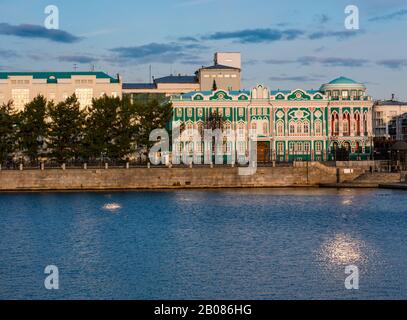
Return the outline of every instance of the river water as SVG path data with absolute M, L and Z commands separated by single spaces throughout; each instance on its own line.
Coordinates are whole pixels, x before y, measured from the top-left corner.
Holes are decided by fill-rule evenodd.
M 251 189 L 247 190 L 214 190 L 137 192 L 55 193 L 19 193 L 0 194 L 0 299 L 256 299 L 407 299 L 407 195 L 406 191 L 366 189 L 361 190 L 309 189 Z M 47 275 L 43 270 L 49 265 L 57 266 L 59 275 L 59 290 L 47 290 L 43 284 Z M 345 267 L 355 265 L 359 272 L 359 290 L 345 289 Z

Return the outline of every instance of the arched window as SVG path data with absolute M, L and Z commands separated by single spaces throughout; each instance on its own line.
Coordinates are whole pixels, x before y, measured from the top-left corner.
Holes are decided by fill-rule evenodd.
M 355 119 L 354 124 L 355 134 L 356 136 L 360 136 L 361 135 L 361 131 L 360 114 L 358 113 L 357 112 L 354 116 L 354 121 Z
M 290 129 L 290 134 L 293 135 L 295 134 L 295 124 L 294 123 L 290 123 L 289 127 Z
M 308 154 L 309 154 L 310 150 L 310 144 L 311 143 L 307 142 L 305 144 L 305 153 Z
M 309 134 L 309 122 L 307 121 L 305 121 L 303 125 L 303 133 L 305 134 Z
M 347 112 L 343 114 L 343 135 L 348 136 L 350 135 L 350 116 Z
M 367 116 L 365 112 L 363 116 L 364 131 L 364 135 L 366 136 L 368 132 L 368 127 Z
M 239 131 L 239 135 L 240 137 L 244 137 L 245 135 L 245 124 L 243 123 L 239 123 L 239 127 L 238 125 Z
M 316 121 L 315 124 L 315 135 L 317 136 L 321 136 L 322 134 L 322 126 L 321 121 Z
M 277 125 L 277 135 L 279 136 L 283 136 L 284 134 L 284 129 L 283 124 L 282 122 L 278 122 Z
M 263 122 L 263 134 L 266 135 L 268 134 L 268 126 L 267 122 Z
M 338 113 L 334 112 L 332 115 L 331 122 L 331 127 L 332 133 L 334 136 L 338 136 L 339 134 L 339 117 Z
M 302 134 L 302 124 L 303 123 L 299 122 L 297 124 L 297 134 Z

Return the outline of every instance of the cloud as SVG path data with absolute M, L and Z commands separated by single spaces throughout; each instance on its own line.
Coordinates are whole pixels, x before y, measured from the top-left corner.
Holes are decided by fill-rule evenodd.
M 280 76 L 274 76 L 269 78 L 270 81 L 283 81 L 302 82 L 308 82 L 321 81 L 323 77 L 319 76 L 290 76 L 282 75 Z
M 16 36 L 24 38 L 37 38 L 46 39 L 50 41 L 62 43 L 72 43 L 80 41 L 82 38 L 78 37 L 67 32 L 62 30 L 48 29 L 42 26 L 38 25 L 25 24 L 17 25 L 11 25 L 7 23 L 0 23 L 0 35 Z
M 294 29 L 279 30 L 277 29 L 246 29 L 244 30 L 228 32 L 218 32 L 202 37 L 203 40 L 226 40 L 230 39 L 240 43 L 263 43 L 279 41 L 284 40 L 293 40 L 298 38 L 304 34 L 304 32 L 300 30 Z
M 325 57 L 307 56 L 303 56 L 296 59 L 270 59 L 264 60 L 264 63 L 269 64 L 278 65 L 298 63 L 299 64 L 305 66 L 316 64 L 320 64 L 324 66 L 333 67 L 361 67 L 370 62 L 366 59 L 361 59 L 337 57 Z
M 309 37 L 310 40 L 316 40 L 324 38 L 336 38 L 340 40 L 344 40 L 358 35 L 363 32 L 359 30 L 349 30 L 345 31 L 327 31 L 315 32 L 310 34 Z
M 378 65 L 386 67 L 392 69 L 401 69 L 399 68 L 407 67 L 407 59 L 387 59 L 385 60 L 381 60 L 376 62 L 377 64 Z
M 14 50 L 0 49 L 0 57 L 4 59 L 20 57 L 20 55 L 16 52 Z
M 199 40 L 197 38 L 189 36 L 184 36 L 186 37 L 179 37 L 178 40 L 182 42 L 199 42 Z
M 64 62 L 72 62 L 84 64 L 88 64 L 96 61 L 99 60 L 95 58 L 90 56 L 80 55 L 68 55 L 66 56 L 59 56 L 58 59 L 59 61 Z
M 109 50 L 116 55 L 112 60 L 118 60 L 131 62 L 144 63 L 154 62 L 165 63 L 171 63 L 189 58 L 191 59 L 196 57 L 194 53 L 199 52 L 206 48 L 208 48 L 199 44 L 185 44 L 173 42 L 171 43 L 152 43 L 140 46 L 126 47 L 118 47 Z
M 264 63 L 269 64 L 278 65 L 285 64 L 289 64 L 297 62 L 295 61 L 297 60 L 281 59 L 266 59 L 268 60 L 264 60 Z
M 403 18 L 401 17 L 407 16 L 407 9 L 402 9 L 395 12 L 389 14 L 378 16 L 373 17 L 368 20 L 371 22 L 386 21 L 396 19 Z
M 304 56 L 297 59 L 297 62 L 305 66 L 313 64 L 322 64 L 323 66 L 334 67 L 362 67 L 369 63 L 369 60 L 365 59 L 348 58 L 336 57 L 322 57 L 308 56 Z

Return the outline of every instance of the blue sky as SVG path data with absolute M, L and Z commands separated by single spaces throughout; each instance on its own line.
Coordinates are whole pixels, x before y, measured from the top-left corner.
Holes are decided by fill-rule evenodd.
M 112 0 L 0 0 L 0 70 L 22 71 L 27 70 L 73 70 L 73 65 L 77 64 L 78 70 L 90 70 L 92 65 L 111 74 L 120 73 L 126 82 L 147 82 L 149 78 L 149 65 L 152 65 L 153 75 L 162 76 L 170 74 L 192 74 L 200 65 L 211 65 L 214 51 L 238 51 L 242 53 L 243 63 L 243 87 L 249 88 L 259 83 L 264 83 L 273 89 L 316 88 L 338 76 L 347 76 L 366 84 L 370 94 L 377 98 L 388 98 L 393 92 L 400 100 L 407 100 L 407 35 L 407 2 L 403 0 L 286 0 L 282 1 L 266 0 L 249 1 L 239 0 L 158 0 L 152 1 Z M 345 6 L 357 5 L 360 11 L 360 30 L 349 31 L 344 28 Z M 45 7 L 50 4 L 58 6 L 60 15 L 60 30 L 48 30 L 44 28 Z

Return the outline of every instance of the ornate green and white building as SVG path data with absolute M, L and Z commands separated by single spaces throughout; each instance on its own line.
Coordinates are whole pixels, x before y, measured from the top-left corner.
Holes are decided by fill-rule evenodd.
M 346 154 L 346 160 L 365 160 L 371 157 L 373 145 L 372 112 L 373 101 L 371 97 L 366 95 L 366 87 L 362 84 L 341 76 L 327 84 L 322 85 L 320 90 L 270 90 L 263 85 L 259 85 L 250 91 L 197 91 L 171 97 L 174 109 L 172 124 L 173 128 L 179 127 L 187 133 L 183 135 L 183 140 L 172 147 L 181 150 L 188 139 L 188 132 L 201 132 L 208 127 L 208 122 L 212 115 L 216 114 L 221 120 L 221 125 L 223 130 L 233 129 L 237 136 L 245 136 L 246 143 L 238 142 L 233 147 L 225 145 L 225 154 L 247 150 L 249 143 L 248 131 L 256 132 L 257 138 L 257 153 L 258 161 L 291 161 L 295 160 L 322 161 L 339 159 L 339 155 Z M 192 135 L 187 146 L 191 152 L 204 153 L 204 144 L 196 143 L 191 147 Z

